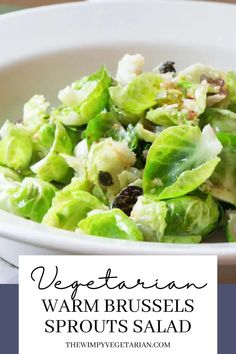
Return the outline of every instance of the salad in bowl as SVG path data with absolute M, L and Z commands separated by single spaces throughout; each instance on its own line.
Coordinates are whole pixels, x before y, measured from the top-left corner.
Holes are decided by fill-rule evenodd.
M 16 123 L 6 121 L 0 131 L 0 209 L 24 218 L 50 226 L 90 235 L 127 240 L 172 243 L 199 243 L 214 239 L 216 230 L 223 229 L 225 240 L 236 243 L 236 73 L 223 71 L 203 64 L 194 64 L 176 73 L 175 62 L 169 61 L 160 64 L 150 72 L 143 72 L 144 60 L 141 54 L 130 55 L 126 54 L 119 62 L 116 74 L 113 78 L 105 66 L 96 72 L 72 83 L 58 92 L 59 107 L 51 107 L 43 95 L 34 95 L 24 106 L 22 119 Z

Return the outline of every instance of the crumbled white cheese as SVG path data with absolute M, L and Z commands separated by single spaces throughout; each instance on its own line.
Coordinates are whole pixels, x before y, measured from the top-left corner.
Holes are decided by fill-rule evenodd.
M 116 75 L 116 79 L 119 83 L 120 84 L 125 86 L 126 85 L 134 78 L 138 75 L 142 73 L 142 66 L 143 68 L 145 62 L 144 58 L 141 54 L 129 55 L 127 54 L 119 61 Z
M 214 158 L 221 153 L 223 147 L 222 146 L 222 145 L 218 139 L 212 127 L 209 124 L 205 126 L 202 131 L 202 135 L 200 145 L 200 149 L 209 160 Z
M 78 102 L 77 91 L 69 86 L 66 86 L 65 88 L 59 91 L 58 97 L 60 101 L 66 105 L 71 106 L 76 106 L 77 102 Z

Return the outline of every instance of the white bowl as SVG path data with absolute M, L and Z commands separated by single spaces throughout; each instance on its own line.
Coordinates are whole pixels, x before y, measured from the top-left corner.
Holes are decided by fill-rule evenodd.
M 225 69 L 236 69 L 236 38 L 234 34 L 236 30 L 236 6 L 196 2 L 157 2 L 146 1 L 133 3 L 91 3 L 87 2 L 66 4 L 32 9 L 5 15 L 0 17 L 0 41 L 1 45 L 0 66 L 0 116 L 2 120 L 20 118 L 23 104 L 35 93 L 44 93 L 51 102 L 55 103 L 58 90 L 86 73 L 96 70 L 105 63 L 114 71 L 118 60 L 124 53 L 143 53 L 147 60 L 147 67 L 152 68 L 160 62 L 169 59 L 176 61 L 178 69 L 198 61 Z M 19 254 L 166 254 L 217 254 L 219 257 L 221 281 L 236 281 L 236 244 L 220 243 L 193 245 L 183 245 L 131 242 L 86 236 L 43 226 L 8 214 L 0 211 L 0 256 L 17 265 Z

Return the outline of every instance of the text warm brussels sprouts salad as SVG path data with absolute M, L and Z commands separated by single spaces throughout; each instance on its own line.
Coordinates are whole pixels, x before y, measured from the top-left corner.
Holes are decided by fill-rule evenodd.
M 22 123 L 5 122 L 0 131 L 0 208 L 13 214 L 47 225 L 86 234 L 127 240 L 174 243 L 199 243 L 209 238 L 214 238 L 214 230 L 225 229 L 225 238 L 230 242 L 236 242 L 236 72 L 223 72 L 212 67 L 200 64 L 193 65 L 177 73 L 173 62 L 169 61 L 149 72 L 143 72 L 144 58 L 138 54 L 124 56 L 119 63 L 116 77 L 112 78 L 105 66 L 97 72 L 76 81 L 59 92 L 60 106 L 51 109 L 44 96 L 36 95 L 25 104 Z

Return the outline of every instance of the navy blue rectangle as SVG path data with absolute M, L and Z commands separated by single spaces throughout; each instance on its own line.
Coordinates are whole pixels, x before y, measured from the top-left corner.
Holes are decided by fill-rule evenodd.
M 18 354 L 18 285 L 12 284 L 10 285 L 0 284 L 0 354 Z
M 218 290 L 218 354 L 236 354 L 236 285 L 219 285 Z
M 235 354 L 236 352 L 236 285 L 219 285 L 218 290 L 218 354 Z M 0 285 L 0 353 L 9 354 L 18 354 L 18 285 Z M 204 321 L 203 317 L 202 321 Z M 203 347 L 204 349 L 204 342 Z

